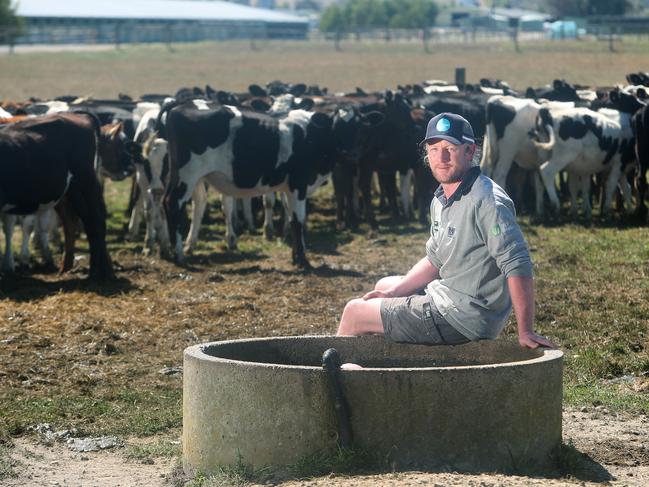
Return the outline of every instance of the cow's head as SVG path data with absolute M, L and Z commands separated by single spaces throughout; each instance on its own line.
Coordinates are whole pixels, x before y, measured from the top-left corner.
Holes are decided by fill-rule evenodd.
M 360 154 L 361 148 L 370 136 L 371 128 L 376 126 L 384 121 L 384 114 L 375 111 L 364 114 L 360 113 L 356 108 L 350 106 L 338 108 L 333 117 L 333 134 L 337 155 L 337 161 L 345 163 L 351 163 L 356 162 Z
M 304 147 L 307 154 L 307 158 L 313 161 L 318 173 L 323 174 L 332 170 L 335 156 L 335 145 L 332 128 L 333 122 L 333 117 L 324 113 L 317 112 L 312 114 L 309 120 L 304 138 Z
M 142 146 L 142 161 L 138 163 L 142 165 L 137 169 L 143 173 L 138 173 L 138 177 L 145 177 L 147 181 L 148 191 L 148 195 L 155 204 L 161 206 L 168 177 L 169 172 L 168 153 L 168 142 L 160 137 L 154 131 Z
M 647 95 L 646 89 L 638 89 L 635 96 L 616 89 L 609 91 L 609 100 L 613 108 L 622 112 L 632 114 L 636 113 L 640 109 L 645 106 L 646 102 L 640 100 L 646 99 Z
M 141 148 L 139 144 L 128 139 L 122 129 L 122 122 L 119 123 L 106 125 L 102 127 L 98 143 L 98 154 L 101 174 L 115 181 L 119 181 L 124 179 L 132 174 L 134 170 L 134 162 L 139 160 L 141 156 Z

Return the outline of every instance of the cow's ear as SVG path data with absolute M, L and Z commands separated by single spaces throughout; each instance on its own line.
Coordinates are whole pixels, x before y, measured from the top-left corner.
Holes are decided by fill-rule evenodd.
M 379 124 L 383 122 L 385 118 L 381 112 L 376 111 L 372 111 L 368 113 L 361 115 L 364 124 L 370 126 L 374 126 Z
M 121 132 L 123 126 L 122 122 L 120 122 L 111 127 L 108 131 L 108 137 L 113 140 L 117 140 Z
M 254 99 L 250 101 L 250 105 L 253 110 L 260 112 L 264 112 L 268 111 L 271 107 L 268 103 L 260 99 Z
M 261 97 L 266 97 L 267 95 L 267 91 L 258 85 L 256 84 L 250 84 L 248 88 L 249 93 L 254 96 Z
M 296 108 L 306 110 L 311 110 L 315 104 L 314 100 L 311 98 L 302 98 L 298 104 L 297 103 Z
M 288 92 L 296 97 L 299 97 L 303 95 L 306 91 L 307 88 L 305 84 L 301 83 L 292 86 Z
M 318 128 L 327 128 L 331 127 L 332 123 L 332 119 L 328 114 L 317 112 L 312 115 L 310 120 L 313 125 Z

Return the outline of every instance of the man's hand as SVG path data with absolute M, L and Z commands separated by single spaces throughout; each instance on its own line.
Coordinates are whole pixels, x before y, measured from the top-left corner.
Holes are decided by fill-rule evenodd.
M 540 346 L 552 348 L 557 348 L 554 344 L 543 336 L 533 333 L 524 333 L 519 335 L 519 344 L 523 347 L 527 348 L 534 349 Z
M 395 297 L 393 293 L 388 290 L 384 291 L 378 290 L 372 290 L 364 295 L 361 299 L 366 300 L 377 298 L 388 298 Z

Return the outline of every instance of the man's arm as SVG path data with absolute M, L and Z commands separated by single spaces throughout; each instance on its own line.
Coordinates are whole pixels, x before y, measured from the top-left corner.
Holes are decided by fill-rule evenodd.
M 429 283 L 439 277 L 439 269 L 434 266 L 427 257 L 424 257 L 412 267 L 406 275 L 392 288 L 384 291 L 376 290 L 371 291 L 363 296 L 364 300 L 375 298 L 402 297 L 411 295 L 425 287 Z
M 534 286 L 532 277 L 510 276 L 507 280 L 509 290 L 517 322 L 518 336 L 519 344 L 524 347 L 531 348 L 537 348 L 539 345 L 554 348 L 556 348 L 554 344 L 542 336 L 534 333 L 533 323 L 534 321 Z

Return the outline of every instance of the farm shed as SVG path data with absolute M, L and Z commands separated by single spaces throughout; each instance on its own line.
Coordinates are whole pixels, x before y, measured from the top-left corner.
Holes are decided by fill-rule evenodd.
M 298 16 L 221 1 L 175 0 L 89 0 L 82 2 L 75 0 L 20 0 L 17 4 L 17 14 L 25 19 L 25 29 L 22 35 L 15 40 L 17 44 L 171 42 L 188 42 L 206 40 L 245 39 L 305 39 L 308 31 L 308 21 Z

